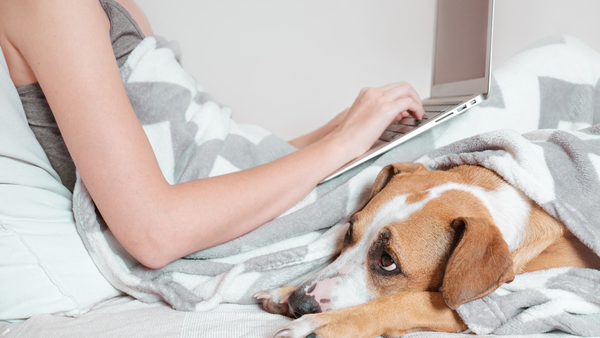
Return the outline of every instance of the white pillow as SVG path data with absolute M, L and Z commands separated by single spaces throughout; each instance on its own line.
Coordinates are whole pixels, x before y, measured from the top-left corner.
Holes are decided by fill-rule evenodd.
M 45 154 L 28 125 L 18 94 L 9 75 L 3 54 L 0 49 L 0 320 L 10 320 L 25 319 L 37 314 L 49 313 L 78 316 L 100 301 L 119 295 L 119 291 L 112 287 L 96 268 L 77 233 L 71 208 L 71 192 L 60 183 L 59 177 L 50 164 Z

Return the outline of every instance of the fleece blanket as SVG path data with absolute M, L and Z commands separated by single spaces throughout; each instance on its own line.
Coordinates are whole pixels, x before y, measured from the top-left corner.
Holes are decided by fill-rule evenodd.
M 254 292 L 297 283 L 318 270 L 334 258 L 346 227 L 345 219 L 363 205 L 378 172 L 387 164 L 415 160 L 437 149 L 421 161 L 432 169 L 441 169 L 464 162 L 496 166 L 508 181 L 522 187 L 525 193 L 570 227 L 584 219 L 589 222 L 574 225 L 573 231 L 596 252 L 600 246 L 594 231 L 599 228 L 594 214 L 594 192 L 599 192 L 597 181 L 598 159 L 597 128 L 588 128 L 600 122 L 600 55 L 577 40 L 567 36 L 556 36 L 541 41 L 518 54 L 493 72 L 490 95 L 485 102 L 464 114 L 417 137 L 378 158 L 316 188 L 303 200 L 282 215 L 240 238 L 177 260 L 161 269 L 151 270 L 140 265 L 119 245 L 95 210 L 93 202 L 79 177 L 75 188 L 73 206 L 78 230 L 91 256 L 104 276 L 117 288 L 145 302 L 165 301 L 176 309 L 190 311 L 209 310 L 221 302 L 252 303 Z M 127 92 L 154 150 L 165 178 L 172 184 L 241 170 L 271 161 L 295 150 L 287 143 L 259 127 L 234 123 L 228 108 L 219 104 L 199 86 L 179 64 L 180 54 L 177 45 L 158 37 L 147 37 L 132 53 L 121 71 Z M 459 313 L 475 333 L 519 334 L 557 329 L 576 334 L 600 333 L 598 327 L 588 326 L 582 331 L 574 331 L 580 321 L 593 322 L 600 311 L 595 305 L 597 301 L 578 286 L 569 288 L 564 280 L 586 283 L 591 291 L 600 287 L 600 279 L 594 272 L 566 269 L 532 282 L 514 282 L 484 299 L 461 306 Z M 478 136 L 445 148 L 438 149 L 458 140 L 499 129 L 512 129 Z M 567 303 L 583 310 L 573 316 L 551 317 L 563 313 L 573 314 Z M 556 131 L 541 131 L 525 137 L 520 134 L 541 128 L 550 128 Z M 517 304 L 516 300 L 534 294 L 538 295 L 537 302 L 530 298 Z M 555 310 L 554 303 L 565 304 L 560 310 Z M 562 325 L 557 324 L 555 318 L 563 320 Z M 528 317 L 529 307 L 534 313 Z
M 551 215 L 565 224 L 569 230 L 596 253 L 600 255 L 600 171 L 600 124 L 580 131 L 540 130 L 521 135 L 511 130 L 503 130 L 487 133 L 460 141 L 433 152 L 419 161 L 432 170 L 440 170 L 462 164 L 479 165 L 495 171 L 508 182 L 521 190 Z M 600 336 L 600 271 L 588 269 L 563 267 L 518 275 L 513 282 L 503 285 L 489 296 L 459 306 L 458 311 L 471 330 L 479 334 L 524 334 L 559 330 L 583 336 Z

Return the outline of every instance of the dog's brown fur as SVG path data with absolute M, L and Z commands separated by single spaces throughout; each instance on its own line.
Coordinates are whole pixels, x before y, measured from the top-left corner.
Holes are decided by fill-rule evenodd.
M 454 310 L 461 304 L 486 296 L 504 283 L 512 281 L 515 274 L 562 266 L 567 266 L 600 269 L 600 259 L 561 224 L 531 201 L 529 219 L 521 245 L 511 253 L 489 211 L 475 196 L 450 189 L 427 203 L 427 210 L 419 210 L 402 223 L 412 225 L 400 229 L 391 224 L 381 241 L 402 266 L 402 274 L 388 279 L 376 273 L 369 274 L 368 287 L 379 297 L 366 303 L 343 309 L 308 315 L 315 321 L 317 337 L 346 337 L 398 336 L 415 331 L 425 330 L 456 332 L 467 328 Z M 377 178 L 366 206 L 354 215 L 351 236 L 345 239 L 342 253 L 357 243 L 371 222 L 378 209 L 398 195 L 408 194 L 407 203 L 416 203 L 427 197 L 427 190 L 438 185 L 453 182 L 477 186 L 491 191 L 506 183 L 497 175 L 482 167 L 464 165 L 445 171 L 429 171 L 419 164 L 402 163 L 385 167 Z M 278 289 L 279 301 L 263 299 L 263 307 L 270 312 L 290 315 L 286 302 L 294 287 Z

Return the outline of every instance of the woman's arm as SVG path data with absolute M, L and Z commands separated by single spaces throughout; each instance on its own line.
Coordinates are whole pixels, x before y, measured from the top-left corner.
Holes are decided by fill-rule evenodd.
M 349 108 L 337 115 L 333 119 L 323 126 L 312 132 L 305 135 L 299 137 L 288 142 L 293 146 L 299 149 L 301 149 L 311 144 L 320 140 L 327 135 L 333 131 L 344 119 L 349 109 Z
M 97 206 L 116 238 L 138 261 L 151 268 L 159 268 L 184 255 L 222 243 L 240 236 L 281 214 L 306 196 L 324 177 L 367 150 L 389 123 L 410 111 L 421 117 L 423 113 L 417 94 L 408 84 L 397 84 L 363 90 L 342 121 L 324 137 L 296 152 L 265 165 L 231 174 L 173 185 L 169 185 L 163 177 L 152 149 L 127 97 L 113 53 L 109 33 L 109 21 L 97 0 L 11 0 L 10 22 L 6 23 L 8 38 L 27 61 L 46 95 L 70 153 Z

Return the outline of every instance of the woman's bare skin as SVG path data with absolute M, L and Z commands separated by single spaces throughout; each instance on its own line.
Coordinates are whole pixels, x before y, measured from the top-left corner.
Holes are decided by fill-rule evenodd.
M 110 23 L 98 0 L 2 0 L 0 4 L 0 41 L 14 85 L 20 86 L 38 82 L 44 91 L 73 160 L 98 208 L 116 238 L 140 262 L 150 268 L 159 268 L 180 257 L 237 238 L 276 217 L 304 198 L 326 176 L 368 149 L 390 123 L 410 114 L 419 118 L 424 114 L 419 97 L 412 87 L 405 83 L 396 83 L 377 88 L 363 89 L 352 106 L 319 130 L 290 142 L 302 149 L 268 164 L 234 173 L 169 186 L 163 176 L 149 142 L 135 114 L 125 91 L 113 52 L 109 35 Z M 153 34 L 148 21 L 133 1 L 119 0 L 121 4 L 131 13 L 146 35 Z

